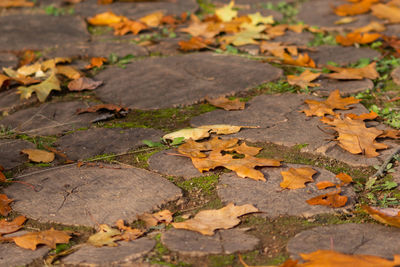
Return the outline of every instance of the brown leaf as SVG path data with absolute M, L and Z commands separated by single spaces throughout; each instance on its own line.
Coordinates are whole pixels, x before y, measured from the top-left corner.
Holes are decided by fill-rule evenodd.
M 360 68 L 344 68 L 327 65 L 326 68 L 335 72 L 337 73 L 334 73 L 326 74 L 327 77 L 334 79 L 344 80 L 353 79 L 362 79 L 366 78 L 371 79 L 375 79 L 379 78 L 379 74 L 376 70 L 376 62 L 373 62 L 367 66 Z
M 373 111 L 370 111 L 370 113 L 364 113 L 360 115 L 352 114 L 354 113 L 345 114 L 345 117 L 352 118 L 350 119 L 357 120 L 372 120 L 378 117 L 378 114 Z
M 293 57 L 286 53 L 284 53 L 283 58 L 283 63 L 291 65 L 299 66 L 304 67 L 308 67 L 315 68 L 316 66 L 315 62 L 311 59 L 307 53 L 301 54 L 295 59 Z
M 351 46 L 357 43 L 358 44 L 368 44 L 373 42 L 379 38 L 383 36 L 382 35 L 378 33 L 367 33 L 355 32 L 351 32 L 344 36 L 340 35 L 336 35 L 336 42 L 344 46 Z
M 93 113 L 98 111 L 101 110 L 113 111 L 114 112 L 128 111 L 129 109 L 122 106 L 111 104 L 99 104 L 86 108 L 78 109 L 77 112 L 77 114 L 88 113 Z
M 377 4 L 371 7 L 372 13 L 375 16 L 382 19 L 387 19 L 391 23 L 400 23 L 400 7 L 398 6 L 392 5 L 386 4 L 388 5 L 382 4 Z
M 29 159 L 34 162 L 39 163 L 41 162 L 46 163 L 52 162 L 54 160 L 55 156 L 53 152 L 48 152 L 43 150 L 35 149 L 25 149 L 21 151 L 22 153 L 27 154 Z
M 240 223 L 240 219 L 237 217 L 250 213 L 258 212 L 258 209 L 253 206 L 249 204 L 240 206 L 235 206 L 232 202 L 223 208 L 216 210 L 207 210 L 201 211 L 195 215 L 195 217 L 186 221 L 177 223 L 172 223 L 173 227 L 180 229 L 185 229 L 198 232 L 204 235 L 214 235 L 214 231 L 218 229 L 229 229 L 235 226 Z
M 90 69 L 96 67 L 98 68 L 102 66 L 104 62 L 107 62 L 107 58 L 101 57 L 95 57 L 91 58 L 91 61 L 89 65 L 85 66 L 86 69 Z
M 206 101 L 210 103 L 211 105 L 222 108 L 225 110 L 229 111 L 232 110 L 243 110 L 245 107 L 245 103 L 240 101 L 239 99 L 229 100 L 228 98 L 221 96 L 222 97 L 212 99 L 208 97 L 206 97 Z
M 400 139 L 400 130 L 393 130 L 389 129 L 391 130 L 383 130 L 383 133 L 382 134 L 377 137 L 379 138 L 387 138 L 396 139 Z
M 21 57 L 21 61 L 20 59 L 19 65 L 22 66 L 32 63 L 36 58 L 36 55 L 34 51 L 32 50 L 26 50 L 22 53 Z
M 163 210 L 152 214 L 146 213 L 145 213 L 141 215 L 137 218 L 145 222 L 147 228 L 153 227 L 159 224 L 160 223 L 166 223 L 167 225 L 171 223 L 172 221 L 172 213 L 168 210 Z
M 345 173 L 340 173 L 336 175 L 336 179 L 337 178 L 341 181 L 343 185 L 349 184 L 353 182 L 353 180 L 351 176 Z
M 179 41 L 178 44 L 181 50 L 186 51 L 200 50 L 208 47 L 212 42 L 210 39 L 204 39 L 201 37 L 197 37 L 195 36 L 190 39 L 191 40 L 185 41 Z
M 119 35 L 121 36 L 131 32 L 135 35 L 136 35 L 140 32 L 148 28 L 148 26 L 141 22 L 131 20 L 124 18 L 123 21 L 115 24 L 109 25 L 114 28 L 114 35 Z
M 90 236 L 87 242 L 92 245 L 97 247 L 108 246 L 114 247 L 119 245 L 118 244 L 114 242 L 122 239 L 120 230 L 114 229 L 109 226 L 105 224 L 101 224 L 100 226 L 99 224 L 99 230 L 97 233 Z
M 235 146 L 231 148 L 223 149 L 225 151 L 234 151 L 237 153 L 245 155 L 255 156 L 263 149 L 260 147 L 255 147 L 247 146 L 247 144 L 243 142 L 243 143 L 238 146 L 238 145 Z
M 335 187 L 338 185 L 334 183 L 329 181 L 322 181 L 317 183 L 316 182 L 316 186 L 318 190 L 322 190 L 330 187 Z
M 71 81 L 68 85 L 68 89 L 71 91 L 94 90 L 104 83 L 101 81 L 95 81 L 89 78 L 85 77 L 81 77 L 81 78 Z
M 291 168 L 287 171 L 281 171 L 281 174 L 283 178 L 283 181 L 279 185 L 283 188 L 293 189 L 306 188 L 305 183 L 314 181 L 312 177 L 315 173 L 317 173 L 318 172 L 313 169 L 308 167 L 304 167 L 300 168 Z
M 397 227 L 400 227 L 400 209 L 390 208 L 381 208 L 377 207 L 363 206 L 362 208 L 372 217 L 376 220 L 382 223 Z
M 317 196 L 306 201 L 309 205 L 318 205 L 329 206 L 335 208 L 342 207 L 343 205 L 344 207 L 347 202 L 347 196 L 341 196 L 340 194 L 341 192 L 340 188 L 339 190 L 321 195 Z
M 34 6 L 34 2 L 32 2 L 25 0 L 1 0 L 0 3 L 0 7 L 6 7 L 4 8 L 15 7 L 30 7 Z
M 339 16 L 352 16 L 367 13 L 370 9 L 373 3 L 380 1 L 378 0 L 361 0 L 360 2 L 356 3 L 349 4 L 345 4 L 338 6 L 334 9 L 335 14 Z
M 19 246 L 26 249 L 36 250 L 37 245 L 44 244 L 55 250 L 56 244 L 63 243 L 68 243 L 71 237 L 64 232 L 55 230 L 52 228 L 49 230 L 44 231 L 28 233 L 21 236 L 13 237 L 13 241 Z
M 192 139 L 187 140 L 186 142 L 178 147 L 178 152 L 185 156 L 197 158 L 203 158 L 208 156 L 202 152 L 209 151 L 222 151 L 224 150 L 229 151 L 230 148 L 236 147 L 239 140 L 235 138 L 225 139 L 220 139 L 217 137 L 215 137 L 210 140 L 203 142 L 196 142 Z
M 19 216 L 14 219 L 15 220 L 10 221 L 6 221 L 6 219 L 1 219 L 0 222 L 0 235 L 12 233 L 18 231 L 22 226 L 26 220 L 26 217 L 24 216 Z
M 316 79 L 320 76 L 320 73 L 314 73 L 309 70 L 306 70 L 298 76 L 294 75 L 287 75 L 287 79 L 289 84 L 292 85 L 296 85 L 304 89 L 308 87 L 313 87 L 320 86 L 320 84 L 316 83 L 312 83 L 310 82 Z
M 12 209 L 11 208 L 9 205 L 13 200 L 8 198 L 5 194 L 0 194 L 0 215 L 6 217 Z
M 280 42 L 272 42 L 262 41 L 260 45 L 260 49 L 261 53 L 269 52 L 270 53 L 274 56 L 278 57 L 279 58 L 283 58 L 286 51 L 291 55 L 293 56 L 297 56 L 298 54 L 298 49 L 296 46 L 292 46 L 284 45 Z
M 0 182 L 6 182 L 6 177 L 3 172 L 4 168 L 0 165 Z
M 133 229 L 130 227 L 124 225 L 124 221 L 121 219 L 116 222 L 116 227 L 117 225 L 118 229 L 124 231 L 122 235 L 121 236 L 123 240 L 128 241 L 132 241 L 140 237 L 144 234 L 144 232 L 138 229 Z
M 145 16 L 139 19 L 139 21 L 145 24 L 150 27 L 158 27 L 161 23 L 163 16 L 164 18 L 164 13 L 161 11 L 159 11 Z

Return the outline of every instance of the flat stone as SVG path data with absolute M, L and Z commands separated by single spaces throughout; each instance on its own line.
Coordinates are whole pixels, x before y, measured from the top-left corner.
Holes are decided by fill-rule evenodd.
M 24 266 L 29 264 L 36 259 L 42 258 L 49 250 L 46 246 L 39 247 L 34 251 L 21 248 L 16 245 L 12 243 L 2 243 L 0 246 L 0 266 Z
M 280 12 L 273 10 L 266 9 L 266 3 L 268 3 L 264 0 L 236 0 L 235 3 L 235 7 L 238 8 L 238 16 L 240 16 L 249 14 L 253 14 L 257 12 L 261 12 L 259 13 L 264 16 L 268 16 L 272 15 L 274 19 L 274 20 L 278 21 L 282 19 L 284 17 L 283 16 Z M 230 0 L 214 0 L 216 1 L 211 1 L 218 7 L 220 7 L 224 5 L 229 4 Z M 271 0 L 267 2 L 270 3 L 276 4 L 280 2 L 292 2 L 295 0 L 288 0 L 284 1 L 278 0 Z
M 331 92 L 339 88 L 342 96 L 347 96 L 368 90 L 372 90 L 374 85 L 372 81 L 368 79 L 358 80 L 339 80 L 324 78 L 318 79 L 312 82 L 315 83 L 319 83 L 321 86 L 311 88 L 314 92 L 321 96 L 329 96 Z
M 319 214 L 334 213 L 352 208 L 354 203 L 355 193 L 351 186 L 342 188 L 342 195 L 348 196 L 348 201 L 344 207 L 340 208 L 334 208 L 317 205 L 309 205 L 305 200 L 336 190 L 336 188 L 323 190 L 318 190 L 315 185 L 318 182 L 323 181 L 340 182 L 333 173 L 318 167 L 295 164 L 289 164 L 278 168 L 262 168 L 261 170 L 267 180 L 266 182 L 240 178 L 236 174 L 232 173 L 223 174 L 217 187 L 217 191 L 219 196 L 223 202 L 228 203 L 232 202 L 238 205 L 251 204 L 255 206 L 265 215 L 272 218 L 280 216 L 297 216 L 310 217 Z M 283 179 L 280 171 L 286 171 L 290 168 L 298 168 L 301 167 L 310 167 L 319 172 L 313 176 L 315 182 L 306 184 L 306 188 L 293 190 L 283 189 L 279 186 Z
M 181 254 L 193 257 L 199 257 L 211 254 L 232 254 L 236 252 L 243 252 L 253 250 L 259 244 L 259 239 L 248 234 L 242 229 L 219 230 L 212 236 L 204 236 L 199 233 L 191 231 L 179 229 L 171 229 L 163 234 L 161 240 L 164 245 L 169 249 L 173 251 L 178 252 Z
M 83 19 L 77 17 L 67 16 L 31 15 L 25 14 L 21 20 L 21 15 L 16 15 L 0 16 L 0 25 L 2 25 L 2 33 L 0 37 L 0 46 L 2 50 L 12 51 L 25 49 L 40 50 L 68 43 L 73 44 L 78 42 L 82 42 L 89 39 L 89 35 L 86 29 L 86 24 Z
M 375 50 L 368 48 L 345 47 L 339 46 L 334 46 L 324 45 L 317 47 L 317 51 L 308 52 L 311 58 L 315 61 L 317 65 L 323 65 L 329 62 L 334 62 L 340 65 L 347 65 L 352 63 L 356 63 L 359 59 L 366 58 L 372 59 L 380 56 L 380 53 Z
M 392 25 L 386 25 L 386 31 L 383 32 L 384 35 L 390 36 L 394 36 L 399 38 L 400 36 L 400 25 L 398 24 L 394 24 Z
M 395 254 L 400 254 L 400 249 L 398 245 L 400 241 L 400 229 L 394 227 L 390 227 L 374 224 L 358 224 L 350 223 L 348 224 L 343 224 L 317 227 L 301 232 L 288 242 L 287 249 L 292 258 L 299 259 L 299 253 L 310 253 L 317 250 L 334 250 L 342 253 L 358 255 L 359 254 L 369 255 L 392 259 Z
M 28 99 L 20 99 L 20 95 L 19 94 L 18 95 L 16 90 L 10 89 L 12 90 L 5 90 L 0 92 L 0 114 L 4 115 L 8 115 L 10 113 L 27 105 L 33 104 L 38 102 L 37 98 L 32 97 Z
M 37 107 L 33 107 L 18 111 L 0 120 L 0 124 L 10 128 L 16 131 L 33 134 L 48 135 L 55 135 L 67 131 L 89 126 L 91 121 L 95 119 L 98 115 L 93 113 L 76 114 L 76 110 L 80 108 L 85 108 L 89 107 L 89 104 L 85 102 L 73 101 L 71 102 L 45 103 Z
M 293 146 L 301 144 L 309 144 L 300 150 L 303 152 L 309 152 L 318 155 L 323 155 L 346 163 L 355 166 L 369 166 L 378 165 L 383 162 L 386 156 L 394 151 L 397 142 L 393 141 L 385 141 L 390 147 L 390 149 L 380 150 L 381 155 L 375 158 L 368 158 L 363 155 L 354 155 L 340 148 L 335 141 L 327 140 L 333 138 L 334 131 L 327 129 L 327 125 L 323 124 L 318 117 L 308 117 L 303 113 L 298 111 L 309 108 L 304 102 L 305 99 L 313 99 L 321 101 L 323 99 L 312 96 L 293 94 L 282 94 L 280 95 L 263 95 L 255 97 L 247 103 L 246 109 L 239 111 L 231 111 L 217 110 L 192 118 L 191 125 L 197 127 L 202 125 L 223 124 L 250 126 L 258 126 L 261 128 L 255 129 L 243 129 L 237 134 L 230 135 L 230 137 L 235 137 L 253 142 L 271 142 L 275 144 L 287 146 Z M 338 111 L 342 113 L 351 113 L 360 114 L 369 112 L 365 107 L 360 104 L 355 104 L 352 109 Z M 326 133 L 331 132 L 332 136 Z
M 308 32 L 296 33 L 297 32 L 287 31 L 285 34 L 285 35 L 280 36 L 273 39 L 273 42 L 281 42 L 286 44 L 290 44 L 300 46 L 307 46 L 309 42 L 310 42 L 314 39 L 314 35 L 312 33 Z
M 55 143 L 61 151 L 65 152 L 69 159 L 74 160 L 85 159 L 97 155 L 112 153 L 124 153 L 137 148 L 143 145 L 142 140 L 159 141 L 164 132 L 148 128 L 130 128 L 126 129 L 118 128 L 92 128 L 85 131 L 79 131 L 63 136 Z
M 107 165 L 102 168 L 96 167 L 79 167 L 75 166 L 56 169 L 51 169 L 46 172 L 26 177 L 22 180 L 35 186 L 35 191 L 28 187 L 20 184 L 15 184 L 3 189 L 8 197 L 14 199 L 13 210 L 24 214 L 28 217 L 43 222 L 52 222 L 64 224 L 93 226 L 98 223 L 114 224 L 119 218 L 129 222 L 136 220 L 136 216 L 145 212 L 150 212 L 166 202 L 175 200 L 181 196 L 181 190 L 170 182 L 157 174 L 137 168 L 122 168 L 118 165 Z
M 400 67 L 395 68 L 392 72 L 391 75 L 391 76 L 395 84 L 400 85 Z
M 36 147 L 34 144 L 24 140 L 19 139 L 13 140 L 15 139 L 0 139 L 0 165 L 7 169 L 11 169 L 20 165 L 28 161 L 26 155 L 21 154 L 20 151 L 24 149 L 31 149 Z
M 126 69 L 111 67 L 98 74 L 96 78 L 105 82 L 106 84 L 96 90 L 96 94 L 103 100 L 109 103 L 121 104 L 136 109 L 155 109 L 172 107 L 180 105 L 190 105 L 202 100 L 207 96 L 212 97 L 231 94 L 252 88 L 257 85 L 280 78 L 283 71 L 266 63 L 250 60 L 236 56 L 217 55 L 210 53 L 196 53 L 180 56 L 174 56 L 163 58 L 150 58 L 128 64 Z
M 146 49 L 149 55 L 152 54 L 168 56 L 179 55 L 183 53 L 179 50 L 180 47 L 178 43 L 179 41 L 186 40 L 190 40 L 187 38 L 179 37 L 177 38 L 167 38 L 163 39 L 156 43 L 145 46 L 142 48 Z
M 148 160 L 149 168 L 153 171 L 169 176 L 173 176 L 182 177 L 186 179 L 207 175 L 207 174 L 199 172 L 193 165 L 192 161 L 189 158 L 180 156 L 170 155 L 167 153 L 177 153 L 176 151 L 171 149 L 172 150 L 161 151 L 152 155 Z
M 0 66 L 1 70 L 3 67 L 9 67 L 13 68 L 17 67 L 18 63 L 18 59 L 17 56 L 11 53 L 0 52 Z
M 119 242 L 119 247 L 96 247 L 88 245 L 85 245 L 75 252 L 63 258 L 62 263 L 67 265 L 80 266 L 119 266 L 123 265 L 126 266 L 132 263 L 137 259 L 143 256 L 152 250 L 156 244 L 155 240 L 150 239 L 145 237 L 129 242 Z

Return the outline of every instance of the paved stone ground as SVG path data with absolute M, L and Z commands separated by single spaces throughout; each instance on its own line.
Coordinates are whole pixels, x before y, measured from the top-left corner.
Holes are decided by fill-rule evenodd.
M 273 1 L 255 0 L 235 0 L 239 16 L 260 12 L 264 16 L 272 15 L 278 24 L 296 24 L 300 22 L 323 29 L 322 34 L 306 29 L 299 34 L 290 30 L 270 41 L 299 46 L 299 53 L 306 53 L 316 62 L 316 68 L 290 66 L 259 52 L 259 45 L 254 43 L 236 47 L 229 45 L 225 50 L 218 44 L 221 33 L 213 43 L 198 51 L 181 51 L 178 42 L 191 39 L 191 35 L 180 31 L 192 22 L 181 13 L 198 15 L 199 19 L 213 20 L 213 11 L 231 1 L 227 0 L 163 0 L 131 1 L 115 0 L 110 5 L 100 5 L 97 0 L 70 1 L 60 0 L 37 0 L 34 7 L 0 8 L 0 68 L 17 69 L 30 49 L 39 61 L 59 57 L 71 57 L 71 64 L 86 76 L 104 83 L 94 91 L 71 92 L 67 90 L 68 79 L 60 77 L 62 91 L 52 91 L 44 103 L 39 102 L 34 93 L 30 99 L 22 99 L 17 92 L 19 76 L 0 87 L 0 166 L 8 182 L 0 182 L 0 192 L 13 200 L 11 214 L 0 218 L 10 220 L 21 214 L 29 218 L 22 230 L 4 237 L 53 228 L 74 234 L 68 246 L 59 246 L 57 251 L 69 252 L 54 261 L 53 265 L 74 266 L 239 266 L 238 254 L 251 266 L 279 265 L 289 258 L 298 259 L 300 253 L 308 253 L 320 249 L 332 249 L 349 254 L 367 254 L 390 258 L 400 253 L 398 246 L 400 235 L 398 228 L 380 225 L 361 211 L 361 205 L 399 208 L 400 169 L 398 159 L 392 160 L 389 169 L 394 171 L 366 186 L 369 177 L 399 146 L 399 140 L 377 139 L 389 146 L 377 157 L 369 158 L 362 154 L 354 155 L 338 146 L 334 132 L 316 117 L 308 117 L 300 111 L 306 108 L 305 99 L 323 100 L 338 88 L 343 96 L 357 96 L 364 101 L 339 112 L 361 114 L 373 109 L 382 116 L 366 125 L 384 130 L 400 128 L 400 61 L 394 49 L 388 47 L 383 38 L 374 44 L 343 46 L 334 43 L 335 36 L 366 25 L 372 21 L 386 22 L 369 13 L 355 16 L 354 22 L 340 25 L 334 23 L 341 18 L 333 13 L 332 7 L 349 2 L 343 0 Z M 196 127 L 211 124 L 225 124 L 241 126 L 257 126 L 221 138 L 237 138 L 249 145 L 263 147 L 258 157 L 282 159 L 282 166 L 257 168 L 266 178 L 265 182 L 242 178 L 222 167 L 201 173 L 193 165 L 190 159 L 177 154 L 177 144 L 160 141 L 164 134 L 187 127 Z M 173 223 L 193 218 L 200 210 L 219 209 L 229 203 L 254 205 L 261 212 L 240 217 L 240 224 L 232 229 L 218 229 L 212 237 L 192 231 L 177 229 L 165 222 L 148 228 L 140 215 L 167 209 L 173 213 Z M 345 67 L 357 67 L 368 61 L 376 61 L 380 79 L 335 80 L 322 76 L 314 81 L 319 87 L 301 88 L 287 84 L 286 74 L 299 74 L 306 69 L 325 72 L 325 64 L 332 63 Z M 165 24 L 147 29 L 139 34 L 115 35 L 110 27 L 88 25 L 87 18 L 107 11 L 135 20 L 158 11 L 184 21 L 172 26 Z M 108 224 L 113 227 L 118 219 L 123 219 L 126 225 L 144 231 L 143 236 L 131 242 L 118 241 L 118 246 L 96 248 L 85 243 L 98 224 Z M 0 243 L 0 266 L 39 266 L 56 253 L 42 244 L 34 251 L 22 249 L 12 243 Z M 307 205 L 306 200 L 337 189 L 317 190 L 315 182 L 326 181 L 339 182 L 335 175 L 343 171 L 353 177 L 355 183 L 342 187 L 342 195 L 349 197 L 346 205 L 339 208 Z M 313 176 L 315 181 L 302 189 L 284 190 L 280 187 L 281 173 L 291 167 L 310 167 L 318 172 Z M 222 96 L 238 98 L 246 103 L 244 110 L 228 111 L 211 106 L 204 99 Z M 29 148 L 56 150 L 56 161 L 49 163 L 33 163 L 20 151 Z M 125 112 L 103 111 L 79 114 L 76 110 L 91 107 L 97 104 L 115 104 L 130 109 Z M 90 70 L 86 68 L 92 57 L 105 57 L 109 60 L 104 66 Z M 400 38 L 400 23 L 387 24 L 383 34 Z M 69 163 L 60 153 L 64 153 L 74 163 Z

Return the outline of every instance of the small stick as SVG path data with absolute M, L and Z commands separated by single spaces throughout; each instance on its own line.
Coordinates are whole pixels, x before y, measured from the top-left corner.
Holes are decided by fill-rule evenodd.
M 377 171 L 371 178 L 375 178 L 374 177 L 378 178 L 382 176 L 383 176 L 384 173 L 388 164 L 389 164 L 396 155 L 396 154 L 400 153 L 400 146 L 398 147 L 397 147 L 395 151 L 388 157 Z

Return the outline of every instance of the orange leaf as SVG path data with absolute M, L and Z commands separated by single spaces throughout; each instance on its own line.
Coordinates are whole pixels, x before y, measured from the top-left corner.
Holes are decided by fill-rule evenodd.
M 366 13 L 370 10 L 371 7 L 374 2 L 378 2 L 380 0 L 363 0 L 358 3 L 352 4 L 345 4 L 338 6 L 334 9 L 335 14 L 339 16 L 352 16 L 361 14 Z
M 99 14 L 95 15 L 96 16 L 87 19 L 88 23 L 92 25 L 99 26 L 109 26 L 120 22 L 125 18 L 122 16 L 118 16 L 113 13 L 113 12 L 110 11 Z
M 95 105 L 88 108 L 79 109 L 77 110 L 77 114 L 86 113 L 93 113 L 103 109 L 105 110 L 117 112 L 124 111 L 128 111 L 129 109 L 122 106 L 111 104 L 97 104 L 99 105 Z
M 188 41 L 179 41 L 178 43 L 180 47 L 181 50 L 186 51 L 196 50 L 200 50 L 207 47 L 208 45 L 212 43 L 212 41 L 210 40 L 206 40 L 200 37 L 193 37 Z
M 353 182 L 353 180 L 351 176 L 345 173 L 340 173 L 336 175 L 336 179 L 337 178 L 341 180 L 343 184 L 348 184 Z
M 376 220 L 382 223 L 390 225 L 397 227 L 400 227 L 400 209 L 388 208 L 381 208 L 377 207 L 363 206 L 362 208 L 368 213 Z
M 291 65 L 315 68 L 316 66 L 315 62 L 311 59 L 307 53 L 301 54 L 295 59 L 293 57 L 286 53 L 284 53 L 283 56 L 283 63 Z
M 389 20 L 390 23 L 400 23 L 400 7 L 393 5 L 377 4 L 373 6 L 372 6 L 371 10 L 373 15 L 379 18 Z
M 36 55 L 34 51 L 30 50 L 25 50 L 22 55 L 21 58 L 20 63 L 19 61 L 20 66 L 23 66 L 31 63 L 36 59 Z
M 21 151 L 21 152 L 28 155 L 29 160 L 30 160 L 37 163 L 44 162 L 44 163 L 48 163 L 53 161 L 55 157 L 55 155 L 53 152 L 49 152 L 44 150 L 34 149 L 25 149 Z
M 355 29 L 354 32 L 359 32 L 363 33 L 370 32 L 382 32 L 386 30 L 386 28 L 383 24 L 376 21 L 373 21 L 366 25 L 366 26 Z
M 318 190 L 322 190 L 327 188 L 330 187 L 335 187 L 338 185 L 334 183 L 329 181 L 322 181 L 317 183 L 316 182 L 316 186 Z
M 379 77 L 379 73 L 376 70 L 376 62 L 374 62 L 362 68 L 344 68 L 327 65 L 326 67 L 330 70 L 337 72 L 335 73 L 326 74 L 327 77 L 334 79 L 344 80 L 353 79 L 362 79 L 366 78 L 371 79 L 376 79 Z
M 136 35 L 140 32 L 148 28 L 148 26 L 141 22 L 139 22 L 131 20 L 125 18 L 123 21 L 115 24 L 109 25 L 114 28 L 114 35 L 119 35 L 121 36 L 131 32 L 135 35 Z
M 309 205 L 318 205 L 329 206 L 335 208 L 341 207 L 346 205 L 347 200 L 347 196 L 340 196 L 341 190 L 339 189 L 340 190 L 336 191 L 317 196 L 306 201 Z
M 15 220 L 10 221 L 6 221 L 6 219 L 4 219 L 0 220 L 0 236 L 3 234 L 7 234 L 15 232 L 22 228 L 22 224 L 26 221 L 26 217 L 24 216 L 19 216 L 14 219 Z
M 145 24 L 150 27 L 156 27 L 160 25 L 163 17 L 164 15 L 162 11 L 158 11 L 158 12 L 153 13 L 139 19 L 139 21 Z
M 370 113 L 364 113 L 360 115 L 352 114 L 354 113 L 345 114 L 345 117 L 352 118 L 350 119 L 357 120 L 372 120 L 378 117 L 378 114 L 373 111 L 370 111 Z
M 101 57 L 95 57 L 91 58 L 91 61 L 89 65 L 85 66 L 86 69 L 90 69 L 96 67 L 98 68 L 102 66 L 104 62 L 107 62 L 107 58 Z
M 229 111 L 230 110 L 243 110 L 245 107 L 245 103 L 240 101 L 239 99 L 231 100 L 230 100 L 225 97 L 221 96 L 221 97 L 212 99 L 208 97 L 205 98 L 207 102 L 209 102 L 211 105 L 222 108 L 225 110 Z
M 30 7 L 34 6 L 34 2 L 32 2 L 25 0 L 1 0 L 0 3 L 0 7 L 6 7 L 4 8 L 15 7 Z
M 240 154 L 253 156 L 257 155 L 262 148 L 260 147 L 255 147 L 247 146 L 247 144 L 243 142 L 243 143 L 238 146 L 232 147 L 233 148 L 223 149 L 226 151 L 235 151 L 235 152 Z
M 283 177 L 283 181 L 279 185 L 283 188 L 293 189 L 306 188 L 305 183 L 309 182 L 313 182 L 312 176 L 317 172 L 311 168 L 307 167 L 302 167 L 304 168 L 291 168 L 287 171 L 282 171 L 281 174 Z
M 138 238 L 144 234 L 144 232 L 138 229 L 133 229 L 130 227 L 124 225 L 124 221 L 121 219 L 116 222 L 116 226 L 117 226 L 119 230 L 123 230 L 124 231 L 122 235 L 121 236 L 122 239 L 126 241 L 132 241 Z
M 26 249 L 36 250 L 37 245 L 44 244 L 54 249 L 56 248 L 56 244 L 61 243 L 68 243 L 71 237 L 64 232 L 55 230 L 51 228 L 52 229 L 40 232 L 34 232 L 25 234 L 25 235 L 14 237 L 13 241 L 19 246 Z
M 262 41 L 260 45 L 260 49 L 261 53 L 269 52 L 270 53 L 274 56 L 281 58 L 283 58 L 285 53 L 287 53 L 284 51 L 288 51 L 289 54 L 293 56 L 297 56 L 298 54 L 298 48 L 295 46 L 290 46 L 281 44 L 283 43 L 277 42 L 272 42 Z
M 379 38 L 383 36 L 382 35 L 378 33 L 367 33 L 355 32 L 351 32 L 344 36 L 340 35 L 336 35 L 336 42 L 344 46 L 351 46 L 356 43 L 361 44 L 367 44 L 373 42 Z
M 11 78 L 5 75 L 1 74 L 0 75 L 0 89 L 3 85 L 8 84 L 5 82 L 9 82 L 7 81 L 11 80 Z
M 4 216 L 5 218 L 11 211 L 11 207 L 9 205 L 13 200 L 8 198 L 5 194 L 0 194 L 0 215 Z
M 304 89 L 308 87 L 314 87 L 319 86 L 321 85 L 316 83 L 312 83 L 310 82 L 316 79 L 320 76 L 320 73 L 314 73 L 309 70 L 306 70 L 298 76 L 294 75 L 287 75 L 287 79 L 289 84 L 292 85 L 296 85 Z
M 186 156 L 196 158 L 201 158 L 208 156 L 202 152 L 209 151 L 219 151 L 226 150 L 235 146 L 236 146 L 239 140 L 235 138 L 225 139 L 220 139 L 217 137 L 213 137 L 211 140 L 203 142 L 196 142 L 191 139 L 188 140 L 183 144 L 178 147 L 178 152 Z
M 379 138 L 387 138 L 396 139 L 400 139 L 400 130 L 393 130 L 389 129 L 391 130 L 384 130 L 382 134 L 377 137 Z

